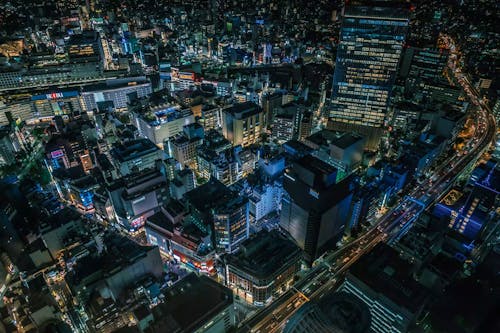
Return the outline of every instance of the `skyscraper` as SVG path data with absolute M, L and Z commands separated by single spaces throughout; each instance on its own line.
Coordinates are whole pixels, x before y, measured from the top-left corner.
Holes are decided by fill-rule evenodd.
M 395 7 L 376 7 L 352 6 L 346 8 L 342 25 L 333 81 L 332 102 L 329 125 L 331 129 L 345 131 L 356 131 L 368 137 L 366 148 L 372 150 L 376 149 L 384 128 L 385 116 L 391 91 L 395 78 L 408 26 L 408 18 L 405 11 L 401 8 Z
M 342 237 L 347 219 L 352 195 L 351 180 L 350 176 L 336 183 L 338 169 L 312 155 L 307 155 L 292 163 L 292 167 L 287 170 L 283 182 L 284 191 L 280 219 L 280 225 L 296 242 L 304 252 L 304 259 L 310 263 L 326 250 L 331 247 Z

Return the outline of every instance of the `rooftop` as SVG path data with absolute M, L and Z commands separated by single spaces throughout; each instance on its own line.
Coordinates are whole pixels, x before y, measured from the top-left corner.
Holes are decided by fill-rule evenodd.
M 111 154 L 114 158 L 123 163 L 146 155 L 148 154 L 157 152 L 159 149 L 154 143 L 147 139 L 143 138 L 129 141 L 125 144 L 118 144 L 111 150 Z
M 338 140 L 340 135 L 337 132 L 325 129 L 322 130 L 313 134 L 306 138 L 306 141 L 308 141 L 319 146 L 326 145 L 327 145 L 334 141 L 334 140 Z
M 382 1 L 366 1 L 366 6 L 346 6 L 345 13 L 346 17 L 372 18 L 376 18 L 388 20 L 408 20 L 408 13 L 400 2 L 394 1 Z
M 359 142 L 364 139 L 362 136 L 354 134 L 348 133 L 347 133 L 337 138 L 332 141 L 332 145 L 336 146 L 342 149 L 345 149 Z
M 240 249 L 236 254 L 228 255 L 226 258 L 228 264 L 237 268 L 253 276 L 260 278 L 267 278 L 279 272 L 281 269 L 299 261 L 301 256 L 301 250 L 291 241 L 284 237 L 275 230 L 268 232 L 263 230 L 240 244 Z
M 157 226 L 170 232 L 174 232 L 174 225 L 170 219 L 161 211 L 160 211 L 147 218 L 147 222 L 146 223 L 150 225 Z
M 379 244 L 370 252 L 364 255 L 355 263 L 351 267 L 350 274 L 354 276 L 360 280 L 374 291 L 386 297 L 399 306 L 406 309 L 412 313 L 416 313 L 425 300 L 427 295 L 425 288 L 419 284 L 413 279 L 411 271 L 411 265 L 399 257 L 398 253 L 392 248 L 384 244 Z
M 211 178 L 208 182 L 190 191 L 185 194 L 185 199 L 195 208 L 199 211 L 205 213 L 210 209 L 218 206 L 228 201 L 234 197 L 233 192 L 229 188 L 219 181 L 217 179 Z
M 205 276 L 198 276 L 192 273 L 181 280 L 165 292 L 166 301 L 154 308 L 153 312 L 154 316 L 157 320 L 153 327 L 153 332 L 175 333 L 188 332 L 192 332 L 209 322 L 212 318 L 234 302 L 231 290 L 221 285 Z
M 243 119 L 262 112 L 262 109 L 258 105 L 253 102 L 247 102 L 239 103 L 235 104 L 228 108 L 224 109 L 224 112 L 231 114 L 233 116 L 238 119 Z

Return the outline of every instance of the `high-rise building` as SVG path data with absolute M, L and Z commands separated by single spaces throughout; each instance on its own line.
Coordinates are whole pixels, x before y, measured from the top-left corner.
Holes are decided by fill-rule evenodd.
M 347 275 L 345 280 L 340 289 L 355 296 L 367 305 L 371 314 L 370 332 L 383 333 L 400 333 L 407 332 L 421 313 L 426 302 L 428 294 L 425 288 L 413 279 L 411 265 L 399 257 L 397 251 L 384 244 L 379 244 L 370 252 L 361 257 L 351 268 Z
M 238 195 L 215 178 L 211 178 L 208 182 L 185 194 L 184 198 L 186 202 L 190 216 L 187 218 L 187 222 L 191 222 L 201 230 L 212 233 L 212 238 L 215 249 L 220 252 L 233 252 L 238 249 L 239 244 L 249 237 L 249 216 L 248 199 Z
M 337 177 L 338 169 L 312 155 L 306 155 L 293 163 L 286 173 L 283 182 L 284 195 L 282 201 L 282 207 L 280 219 L 280 226 L 287 231 L 305 253 L 305 260 L 311 262 L 339 240 L 343 234 L 349 211 L 350 203 L 352 197 L 351 178 L 347 177 L 337 183 Z
M 178 134 L 172 139 L 168 141 L 168 147 L 169 155 L 173 157 L 183 166 L 187 165 L 193 168 L 196 168 L 197 147 L 201 145 L 203 141 L 204 135 L 203 127 L 197 123 L 193 123 L 183 127 L 183 134 Z
M 215 243 L 215 248 L 220 252 L 232 253 L 238 249 L 240 243 L 247 239 L 249 235 L 249 210 L 248 199 L 241 196 L 233 195 L 233 197 L 229 200 L 216 206 L 213 210 L 213 215 Z
M 234 145 L 238 145 L 247 146 L 258 142 L 263 128 L 264 115 L 262 109 L 256 104 L 252 102 L 246 102 L 242 103 L 239 103 L 223 110 L 222 121 L 223 125 L 222 127 L 224 136 Z
M 275 110 L 274 119 L 272 123 L 272 138 L 282 142 L 296 139 L 302 140 L 311 134 L 312 124 L 312 115 L 303 104 L 293 102 L 274 109 Z
M 330 125 L 333 130 L 355 131 L 368 136 L 366 149 L 376 149 L 384 128 L 386 112 L 392 87 L 396 77 L 399 62 L 408 26 L 408 18 L 404 9 L 393 7 L 382 7 L 348 6 L 345 11 L 340 36 L 340 44 L 338 49 L 333 82 L 332 107 L 330 114 Z

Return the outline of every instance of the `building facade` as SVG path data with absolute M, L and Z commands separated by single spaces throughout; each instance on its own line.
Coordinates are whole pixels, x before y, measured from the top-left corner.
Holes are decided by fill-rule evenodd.
M 261 108 L 256 104 L 252 102 L 246 102 L 242 103 L 239 103 L 227 108 L 222 111 L 222 127 L 225 138 L 231 142 L 234 146 L 238 145 L 247 146 L 258 142 L 264 125 L 264 114 Z
M 377 7 L 349 6 L 345 10 L 340 36 L 340 44 L 338 49 L 333 83 L 332 102 L 330 116 L 330 123 L 333 130 L 357 131 L 369 137 L 367 144 L 367 149 L 376 149 L 384 128 L 386 112 L 393 83 L 394 83 L 409 23 L 406 13 L 402 10 L 390 7 Z

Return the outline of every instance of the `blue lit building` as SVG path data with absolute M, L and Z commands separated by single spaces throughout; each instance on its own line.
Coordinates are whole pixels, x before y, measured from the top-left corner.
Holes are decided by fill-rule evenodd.
M 478 238 L 485 228 L 490 227 L 488 222 L 494 221 L 499 205 L 500 179 L 500 174 L 496 163 L 489 162 L 485 165 L 480 166 L 474 170 L 468 185 L 472 186 L 468 191 L 462 192 L 455 190 L 450 191 L 435 207 L 433 214 L 440 218 L 449 218 L 448 227 L 462 235 L 465 243 L 470 244 Z
M 386 112 L 392 87 L 396 77 L 398 65 L 408 29 L 408 18 L 405 10 L 391 7 L 374 7 L 352 6 L 346 8 L 341 30 L 333 81 L 332 102 L 332 108 L 330 114 L 330 127 L 335 130 L 348 131 L 356 131 L 368 137 L 366 145 L 367 149 L 376 149 L 384 128 Z

